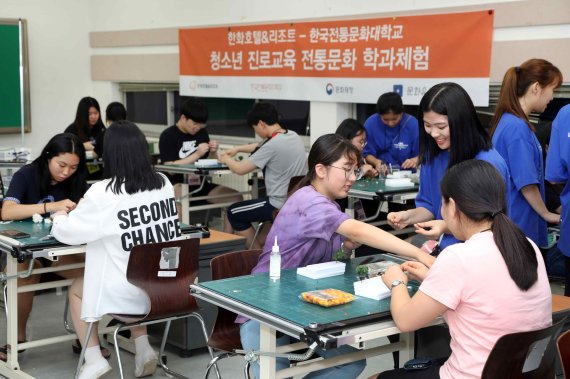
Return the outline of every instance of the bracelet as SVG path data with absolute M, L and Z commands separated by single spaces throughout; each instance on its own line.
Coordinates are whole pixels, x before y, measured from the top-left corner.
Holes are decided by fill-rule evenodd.
M 44 207 L 44 214 L 47 213 L 46 204 L 45 202 L 43 203 Z

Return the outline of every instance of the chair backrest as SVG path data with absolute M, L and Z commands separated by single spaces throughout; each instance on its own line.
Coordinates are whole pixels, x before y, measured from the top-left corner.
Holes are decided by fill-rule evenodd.
M 132 284 L 144 290 L 150 299 L 151 309 L 144 319 L 151 320 L 190 313 L 198 309 L 195 298 L 189 294 L 189 286 L 194 283 L 198 273 L 199 239 L 193 238 L 166 242 L 146 244 L 134 246 L 131 250 L 127 269 L 127 280 Z
M 551 326 L 537 330 L 508 334 L 503 336 L 497 341 L 490 354 L 483 369 L 482 379 L 508 379 L 523 378 L 527 379 L 540 378 L 553 378 L 555 375 L 555 363 L 554 342 L 567 319 L 564 318 Z
M 305 176 L 303 175 L 301 176 L 295 176 L 291 177 L 289 182 L 288 189 L 288 196 L 292 195 L 293 190 L 295 190 L 297 185 Z
M 563 378 L 570 378 L 570 330 L 567 330 L 560 335 L 557 340 L 557 348 L 564 375 Z
M 232 252 L 213 257 L 210 263 L 212 274 L 212 280 L 222 279 L 246 275 L 249 275 L 257 263 L 262 250 L 258 249 L 254 250 L 245 250 Z M 214 326 L 208 342 L 209 346 L 216 349 L 230 352 L 235 349 L 241 349 L 241 345 L 239 329 L 239 325 L 235 324 L 236 314 L 218 306 L 218 312 Z

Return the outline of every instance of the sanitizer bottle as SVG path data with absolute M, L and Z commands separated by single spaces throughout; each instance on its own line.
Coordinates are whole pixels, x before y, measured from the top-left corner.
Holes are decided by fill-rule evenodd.
M 280 278 L 281 268 L 281 258 L 278 244 L 277 243 L 277 237 L 276 235 L 275 239 L 270 256 L 270 260 L 269 275 L 271 279 L 278 279 Z

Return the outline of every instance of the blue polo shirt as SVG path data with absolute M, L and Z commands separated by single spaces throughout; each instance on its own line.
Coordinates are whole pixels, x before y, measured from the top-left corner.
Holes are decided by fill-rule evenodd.
M 529 185 L 538 185 L 543 202 L 545 201 L 545 194 L 542 149 L 538 140 L 525 121 L 509 113 L 505 113 L 500 119 L 492 139 L 493 145 L 506 162 L 511 176 L 510 201 L 510 218 L 521 228 L 523 232 L 539 246 L 545 246 L 547 242 L 547 226 L 545 221 L 531 206 L 521 192 L 522 188 Z
M 419 152 L 419 135 L 418 122 L 416 118 L 408 114 L 404 113 L 399 123 L 394 127 L 387 126 L 381 119 L 378 112 L 368 118 L 364 124 L 366 131 L 366 145 L 363 150 L 363 156 L 372 155 L 388 164 L 396 165 L 400 165 L 407 159 L 412 158 L 417 156 Z
M 546 161 L 546 180 L 558 183 L 566 183 L 560 197 L 562 206 L 560 238 L 558 242 L 558 247 L 564 255 L 570 256 L 570 176 L 569 172 L 570 162 L 570 105 L 566 105 L 558 113 L 553 123 Z
M 434 215 L 436 220 L 442 220 L 441 209 L 442 197 L 440 189 L 440 182 L 446 172 L 449 161 L 449 152 L 446 150 L 440 152 L 431 163 L 428 163 L 421 166 L 420 175 L 420 184 L 419 191 L 416 197 L 415 202 L 417 208 L 422 207 L 427 209 Z M 475 159 L 486 161 L 493 165 L 499 172 L 504 179 L 507 187 L 507 194 L 509 186 L 509 171 L 505 162 L 496 150 L 492 148 L 487 151 L 480 151 L 475 157 Z M 446 247 L 460 241 L 450 234 L 445 234 L 440 242 L 440 246 L 442 250 Z

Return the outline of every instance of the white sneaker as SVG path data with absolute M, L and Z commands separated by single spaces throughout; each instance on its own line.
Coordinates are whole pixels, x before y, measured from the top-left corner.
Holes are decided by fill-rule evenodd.
M 81 379 L 96 379 L 101 378 L 111 371 L 111 367 L 107 361 L 107 360 L 102 357 L 101 358 L 96 360 L 96 361 L 89 364 L 85 364 L 81 367 L 80 372 L 78 378 Z
M 135 369 L 134 373 L 135 377 L 142 377 L 152 375 L 154 374 L 157 368 L 158 362 L 158 356 L 156 352 L 151 350 L 140 354 L 135 354 Z

